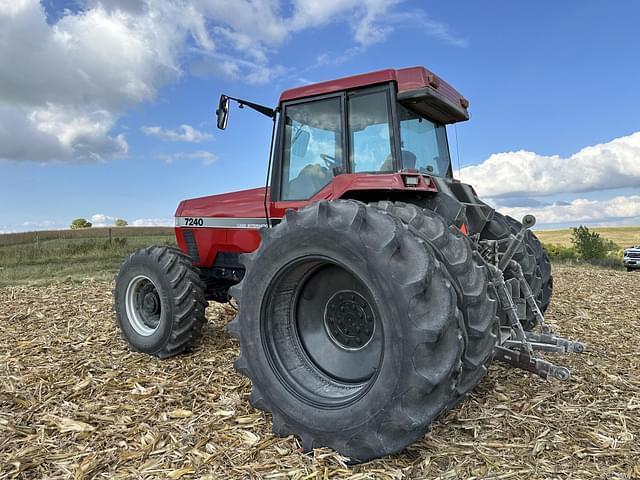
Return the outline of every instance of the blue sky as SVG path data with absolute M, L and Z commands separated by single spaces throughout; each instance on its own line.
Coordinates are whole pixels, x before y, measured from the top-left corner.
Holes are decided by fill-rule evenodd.
M 143 0 L 0 1 L 0 232 L 65 227 L 76 217 L 93 218 L 97 225 L 120 217 L 137 224 L 168 223 L 181 199 L 257 186 L 264 182 L 270 137 L 270 121 L 252 111 L 232 109 L 228 130 L 216 131 L 213 117 L 218 95 L 223 92 L 273 106 L 284 88 L 382 68 L 424 65 L 450 82 L 471 101 L 472 120 L 457 126 L 462 181 L 473 183 L 481 194 L 507 213 L 519 216 L 531 210 L 545 227 L 585 224 L 640 224 L 640 133 L 640 64 L 637 60 L 640 43 L 637 28 L 640 4 L 634 1 L 552 1 L 520 2 L 336 0 L 245 1 L 195 0 L 184 8 L 171 1 L 147 3 Z M 456 128 L 448 129 L 454 160 Z

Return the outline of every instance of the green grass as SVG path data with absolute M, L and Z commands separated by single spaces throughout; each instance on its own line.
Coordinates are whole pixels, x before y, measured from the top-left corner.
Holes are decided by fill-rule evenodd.
M 154 228 L 146 229 L 133 227 L 121 229 L 112 229 L 113 241 L 108 241 L 108 229 L 89 229 L 78 231 L 42 232 L 32 232 L 21 234 L 0 235 L 0 287 L 22 284 L 45 284 L 65 280 L 79 280 L 88 278 L 103 279 L 111 279 L 116 273 L 122 260 L 131 252 L 141 247 L 151 245 L 175 245 L 175 239 L 171 228 Z M 621 247 L 626 247 L 640 244 L 640 227 L 613 227 L 592 229 Z M 571 247 L 571 228 L 561 230 L 543 230 L 534 232 L 547 247 Z M 621 268 L 621 252 L 611 252 L 608 267 Z M 564 258 L 566 253 L 561 249 L 551 255 L 553 261 L 576 261 L 572 258 Z M 93 235 L 100 238 L 88 238 Z
M 47 284 L 64 280 L 79 280 L 87 278 L 104 279 L 111 279 L 117 271 L 122 260 L 131 252 L 143 246 L 156 245 L 175 245 L 175 237 L 171 235 L 161 235 L 141 236 L 137 235 L 129 237 L 114 237 L 111 242 L 104 238 L 84 238 L 56 239 L 13 245 L 0 245 L 0 287 L 23 284 Z
M 42 231 L 13 233 L 0 235 L 0 246 L 35 243 L 50 240 L 87 239 L 91 239 L 115 237 L 125 237 L 172 236 L 174 233 L 174 227 L 92 227 L 90 228 Z
M 589 230 L 600 233 L 600 235 L 612 241 L 622 248 L 640 244 L 640 226 L 632 226 L 630 227 L 590 227 Z M 535 233 L 543 243 L 563 246 L 568 247 L 572 245 L 571 240 L 573 230 L 569 228 L 560 230 L 536 230 Z

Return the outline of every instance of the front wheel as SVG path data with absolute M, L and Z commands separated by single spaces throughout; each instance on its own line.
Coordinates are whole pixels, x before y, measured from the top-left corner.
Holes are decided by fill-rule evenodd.
M 207 305 L 204 295 L 204 286 L 188 257 L 180 251 L 171 247 L 154 246 L 140 249 L 128 256 L 121 266 L 113 293 L 116 318 L 123 336 L 132 350 L 147 353 L 163 358 L 174 356 L 193 346 L 200 338 L 205 319 L 205 309 Z
M 289 211 L 280 225 L 265 231 L 257 253 L 240 257 L 246 268 L 244 280 L 229 291 L 239 302 L 239 314 L 229 326 L 229 331 L 239 339 L 241 352 L 235 363 L 236 369 L 252 380 L 251 402 L 255 407 L 273 413 L 273 432 L 279 436 L 298 435 L 306 452 L 314 447 L 329 446 L 354 461 L 363 461 L 398 452 L 425 434 L 433 420 L 446 409 L 454 395 L 461 368 L 461 357 L 464 347 L 462 315 L 457 307 L 456 293 L 430 246 L 406 227 L 394 216 L 358 202 L 337 200 L 330 202 L 318 202 L 298 211 Z

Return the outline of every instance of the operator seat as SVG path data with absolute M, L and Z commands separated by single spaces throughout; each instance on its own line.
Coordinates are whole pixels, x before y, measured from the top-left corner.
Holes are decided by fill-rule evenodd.
M 413 152 L 402 149 L 402 165 L 401 169 L 416 169 L 417 157 Z M 393 171 L 393 158 L 391 154 L 389 154 L 381 166 L 380 169 L 381 172 L 388 172 Z
M 328 169 L 318 164 L 309 164 L 302 169 L 296 178 L 289 182 L 288 189 L 288 193 L 287 197 L 291 199 L 307 199 L 327 185 L 331 179 L 331 175 Z

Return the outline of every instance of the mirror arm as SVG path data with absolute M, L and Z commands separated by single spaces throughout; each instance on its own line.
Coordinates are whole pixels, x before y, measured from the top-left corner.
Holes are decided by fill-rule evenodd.
M 270 118 L 275 118 L 276 110 L 265 106 L 244 100 L 237 98 L 232 97 L 228 97 L 229 99 L 237 102 L 240 108 L 246 106 Z

